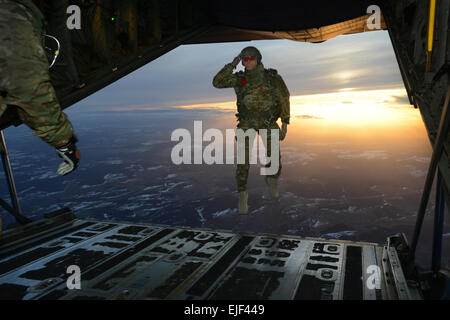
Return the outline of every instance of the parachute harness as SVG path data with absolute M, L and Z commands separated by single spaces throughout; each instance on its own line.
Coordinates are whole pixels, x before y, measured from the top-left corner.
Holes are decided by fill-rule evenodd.
M 44 41 L 44 45 L 45 49 L 52 51 L 54 56 L 53 59 L 53 60 L 50 65 L 49 68 L 52 68 L 56 60 L 59 55 L 60 49 L 60 43 L 57 38 L 56 38 L 53 36 L 47 34 L 43 34 L 44 37 L 47 37 L 53 39 L 57 44 L 57 49 L 55 50 L 53 52 L 53 49 L 45 46 L 45 38 Z

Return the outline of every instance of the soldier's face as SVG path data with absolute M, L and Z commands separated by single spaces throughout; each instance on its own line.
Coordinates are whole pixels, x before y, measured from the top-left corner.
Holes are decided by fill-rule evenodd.
M 257 64 L 257 60 L 256 57 L 244 57 L 243 59 L 243 63 L 245 67 L 247 70 L 251 70 L 255 68 Z

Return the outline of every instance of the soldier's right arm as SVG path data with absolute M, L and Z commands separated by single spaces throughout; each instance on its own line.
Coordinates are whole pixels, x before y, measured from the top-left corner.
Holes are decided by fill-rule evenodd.
M 288 89 L 286 85 L 281 76 L 277 75 L 279 95 L 280 111 L 281 111 L 280 116 L 282 120 L 283 123 L 285 123 L 289 124 L 290 114 L 290 94 Z
M 238 84 L 238 79 L 237 75 L 233 74 L 233 70 L 235 66 L 234 67 L 233 63 L 229 63 L 224 66 L 216 75 L 213 80 L 213 86 L 217 88 L 225 88 L 236 87 Z

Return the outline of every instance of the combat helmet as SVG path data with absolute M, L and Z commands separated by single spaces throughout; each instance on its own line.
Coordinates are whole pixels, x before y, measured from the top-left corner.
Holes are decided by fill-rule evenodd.
M 252 46 L 248 46 L 241 51 L 241 54 L 242 58 L 247 57 L 256 57 L 257 59 L 257 64 L 260 64 L 261 62 L 262 56 L 258 49 L 257 48 Z

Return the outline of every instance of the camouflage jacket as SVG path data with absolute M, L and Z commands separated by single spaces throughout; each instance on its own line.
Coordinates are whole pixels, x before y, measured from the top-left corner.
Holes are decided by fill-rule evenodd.
M 37 32 L 42 33 L 45 26 L 45 23 L 44 16 L 37 6 L 36 6 L 32 0 L 16 0 L 14 1 L 22 5 L 27 9 L 27 13 L 35 28 L 39 31 Z
M 246 118 L 259 117 L 274 123 L 280 117 L 284 123 L 289 123 L 290 111 L 289 92 L 281 76 L 273 69 L 264 69 L 262 62 L 250 71 L 246 70 L 233 73 L 233 67 L 231 63 L 224 66 L 213 79 L 213 86 L 217 88 L 228 88 L 233 87 L 237 96 L 238 118 Z

